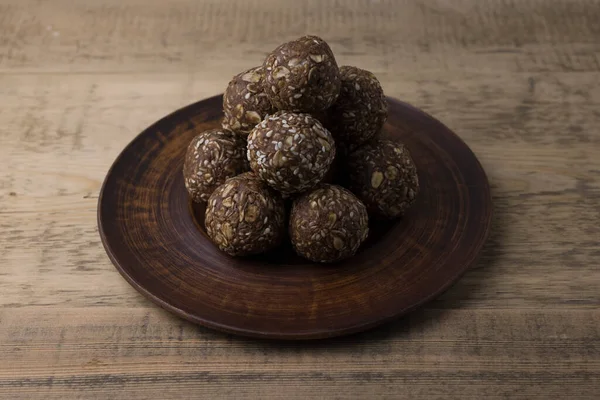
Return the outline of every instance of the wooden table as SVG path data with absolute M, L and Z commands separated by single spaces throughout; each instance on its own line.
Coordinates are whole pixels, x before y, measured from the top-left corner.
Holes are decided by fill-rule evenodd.
M 600 30 L 600 2 L 592 0 L 335 1 L 299 0 L 142 0 L 56 1 L 2 0 L 0 10 L 0 399 L 41 399 L 250 398 L 254 399 L 361 398 L 485 399 L 498 398 L 600 398 L 600 390 Z M 462 137 L 479 157 L 490 178 L 496 212 L 492 235 L 479 264 L 444 295 L 403 320 L 363 334 L 320 342 L 288 343 L 242 339 L 191 325 L 153 306 L 124 281 L 107 258 L 97 233 L 96 210 L 99 188 L 107 170 L 121 149 L 145 127 L 180 106 L 222 91 L 232 75 L 259 63 L 265 53 L 281 42 L 309 32 L 328 39 L 340 63 L 357 65 L 375 72 L 388 94 L 416 105 L 437 117 Z

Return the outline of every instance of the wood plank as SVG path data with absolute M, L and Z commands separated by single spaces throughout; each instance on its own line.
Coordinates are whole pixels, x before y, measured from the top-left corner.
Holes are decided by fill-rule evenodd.
M 600 8 L 595 0 L 541 0 L 519 1 L 497 0 L 467 1 L 351 0 L 342 2 L 334 0 L 300 0 L 291 2 L 284 0 L 176 0 L 166 6 L 161 0 L 105 0 L 98 2 L 59 0 L 47 1 L 25 0 L 5 0 L 0 7 L 0 71 L 126 71 L 132 74 L 141 71 L 189 70 L 193 74 L 222 69 L 233 75 L 239 69 L 253 66 L 267 52 L 282 42 L 309 32 L 323 36 L 346 63 L 360 65 L 377 72 L 392 71 L 401 75 L 407 71 L 422 70 L 511 72 L 600 71 L 600 29 L 597 22 L 600 18 Z
M 1 309 L 0 317 L 0 398 L 53 398 L 68 397 L 142 399 L 154 394 L 200 398 L 442 398 L 470 399 L 493 398 L 592 398 L 600 389 L 600 313 L 596 310 L 501 310 L 431 310 L 415 313 L 408 318 L 368 333 L 333 340 L 303 343 L 278 342 L 244 339 L 212 332 L 181 321 L 158 309 L 98 308 L 71 309 L 30 307 L 22 309 Z

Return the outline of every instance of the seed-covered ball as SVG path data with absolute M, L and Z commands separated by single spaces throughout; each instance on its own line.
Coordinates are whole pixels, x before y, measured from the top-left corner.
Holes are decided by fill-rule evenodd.
M 280 195 L 269 187 L 252 173 L 245 173 L 229 179 L 222 185 L 217 188 L 210 197 L 206 208 L 205 221 L 206 232 L 213 242 L 223 251 L 234 256 L 241 256 L 261 253 L 271 249 L 280 243 L 285 233 L 285 213 L 283 201 Z
M 252 68 L 237 75 L 231 80 L 225 92 L 223 102 L 224 119 L 222 124 L 224 128 L 229 129 L 245 137 L 268 114 L 274 113 L 275 111 L 263 89 L 264 71 L 263 66 Z
M 201 133 L 194 138 L 188 146 L 184 162 L 183 174 L 186 188 L 193 201 L 197 202 L 206 201 L 214 190 L 228 178 L 249 170 L 246 155 L 245 140 L 227 129 L 213 129 Z
M 327 43 L 317 36 L 305 36 L 296 40 L 285 43 L 281 45 L 268 55 L 263 65 L 265 69 L 265 91 L 268 95 L 273 106 L 281 110 L 311 113 L 327 109 L 334 103 L 338 96 L 340 89 L 340 79 L 338 66 L 332 51 Z
M 339 148 L 345 151 L 351 151 L 359 147 L 380 132 L 387 118 L 387 103 L 381 85 L 377 79 L 371 72 L 350 66 L 342 66 L 340 70 L 341 86 L 340 94 L 336 103 L 328 110 L 329 117 L 327 126 L 331 131 Z
M 323 184 L 313 191 L 303 195 L 294 201 L 290 217 L 289 230 L 293 246 L 298 254 L 313 261 L 320 262 L 331 262 L 340 260 L 354 255 L 363 241 L 368 237 L 368 218 L 367 211 L 363 203 L 348 190 L 336 185 Z
M 419 190 L 419 184 L 416 167 L 407 148 L 402 144 L 388 140 L 379 140 L 368 143 L 348 156 L 347 165 L 348 170 L 352 171 L 348 176 L 348 188 L 363 201 L 370 213 L 387 218 L 393 218 L 401 216 L 414 202 Z
M 266 118 L 254 129 L 248 137 L 247 153 L 251 169 L 255 172 L 272 187 L 287 195 L 303 191 L 308 189 L 322 181 L 334 159 L 336 151 L 332 136 L 317 119 L 308 114 L 281 111 Z

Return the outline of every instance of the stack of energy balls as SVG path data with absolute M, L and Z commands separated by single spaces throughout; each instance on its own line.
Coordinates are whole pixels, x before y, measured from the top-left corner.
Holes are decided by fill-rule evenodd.
M 395 218 L 400 216 L 412 205 L 419 190 L 417 171 L 408 151 L 402 143 L 377 138 L 387 118 L 387 103 L 380 83 L 371 72 L 350 66 L 339 67 L 328 44 L 317 36 L 305 36 L 279 46 L 268 55 L 262 66 L 253 68 L 236 75 L 229 84 L 224 95 L 222 128 L 203 132 L 193 139 L 187 150 L 184 166 L 185 185 L 192 199 L 197 202 L 207 202 L 205 224 L 208 236 L 223 251 L 231 255 L 240 256 L 265 252 L 279 245 L 288 235 L 296 252 L 307 259 L 317 262 L 334 262 L 354 255 L 368 235 L 369 218 Z M 345 178 L 338 182 L 331 172 L 334 159 Z M 292 202 L 288 216 L 285 201 Z

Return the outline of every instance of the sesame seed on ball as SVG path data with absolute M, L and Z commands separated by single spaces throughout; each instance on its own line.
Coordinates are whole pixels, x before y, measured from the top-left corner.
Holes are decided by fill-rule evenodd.
M 289 230 L 293 246 L 298 254 L 313 261 L 320 262 L 335 262 L 354 255 L 368 235 L 368 216 L 365 206 L 356 196 L 346 189 L 335 185 L 323 184 L 316 189 L 303 195 L 294 201 L 290 217 Z
M 283 44 L 270 53 L 265 60 L 263 65 L 265 70 L 265 91 L 274 107 L 281 110 L 312 113 L 327 109 L 334 103 L 338 96 L 340 89 L 340 79 L 338 66 L 332 51 L 327 43 L 322 39 L 316 36 L 305 36 Z
M 228 129 L 212 129 L 201 133 L 194 138 L 188 146 L 185 157 L 183 170 L 185 187 L 194 202 L 206 201 L 213 191 L 228 178 L 235 176 L 249 169 L 246 157 L 245 140 Z
M 272 106 L 267 96 L 263 91 L 264 71 L 262 66 L 249 69 L 235 76 L 230 82 L 224 94 L 223 103 L 224 118 L 222 124 L 224 128 L 229 129 L 242 136 L 246 137 L 251 131 L 267 114 L 271 114 L 276 111 Z
M 285 215 L 284 204 L 280 194 L 276 192 L 250 172 L 229 179 L 215 190 L 208 200 L 205 216 L 205 225 L 206 231 L 211 240 L 223 251 L 234 256 L 240 256 L 263 253 L 277 246 L 285 236 Z
M 371 214 L 386 218 L 395 218 L 403 215 L 414 202 L 419 191 L 419 182 L 416 167 L 407 148 L 403 144 L 389 140 L 381 139 L 368 143 L 352 153 L 348 157 L 346 166 L 352 173 L 348 175 L 348 182 L 347 186 L 358 198 L 362 200 Z
M 335 144 L 331 135 L 317 119 L 308 114 L 280 111 L 266 118 L 254 129 L 248 137 L 247 153 L 251 169 L 272 187 L 285 194 L 289 194 L 301 192 L 310 188 L 321 182 L 328 171 L 335 157 Z
M 357 149 L 380 132 L 387 118 L 387 102 L 381 86 L 376 77 L 370 72 L 356 67 L 344 66 L 340 68 L 341 84 L 340 94 L 336 102 L 328 111 L 328 119 L 327 126 L 331 131 L 340 150 L 347 152 Z

